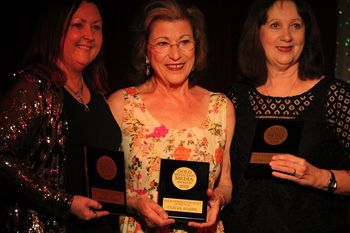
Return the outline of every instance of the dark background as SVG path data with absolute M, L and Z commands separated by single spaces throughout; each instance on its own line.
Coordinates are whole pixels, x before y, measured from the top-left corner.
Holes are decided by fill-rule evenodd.
M 241 28 L 252 0 L 188 0 L 195 3 L 203 12 L 206 17 L 209 46 L 208 61 L 208 67 L 199 84 L 212 91 L 223 91 L 233 82 L 237 74 L 237 64 L 236 59 L 237 49 Z M 108 71 L 110 75 L 110 84 L 112 91 L 130 85 L 127 78 L 130 68 L 130 59 L 129 55 L 130 47 L 130 33 L 131 21 L 135 16 L 137 8 L 147 0 L 100 0 L 103 2 L 105 19 L 104 23 L 105 41 L 105 54 Z M 6 85 L 11 74 L 20 68 L 21 61 L 24 51 L 28 47 L 35 26 L 38 20 L 40 13 L 44 9 L 41 1 L 32 0 L 23 1 L 15 0 L 7 3 L 7 6 L 3 8 L 3 13 L 1 17 L 2 27 L 2 74 L 0 81 L 1 92 L 3 92 Z M 320 26 L 323 45 L 327 61 L 326 69 L 330 75 L 334 75 L 336 39 L 337 17 L 337 1 L 328 1 L 308 0 L 314 9 Z M 49 4 L 49 0 L 44 4 Z

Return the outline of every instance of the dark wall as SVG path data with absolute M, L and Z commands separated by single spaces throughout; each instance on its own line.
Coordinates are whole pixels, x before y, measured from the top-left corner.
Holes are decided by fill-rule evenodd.
M 231 84 L 237 73 L 236 53 L 242 24 L 247 14 L 248 8 L 252 0 L 218 0 L 214 1 L 208 0 L 191 0 L 202 10 L 206 17 L 207 23 L 207 30 L 209 43 L 208 68 L 200 84 L 209 89 L 215 91 L 221 91 Z M 110 85 L 113 90 L 129 85 L 127 75 L 130 68 L 129 58 L 130 44 L 129 42 L 131 21 L 135 16 L 136 9 L 146 0 L 102 0 L 105 7 L 105 51 L 107 66 L 110 76 Z M 2 54 L 3 60 L 2 64 L 0 86 L 2 91 L 6 85 L 9 75 L 20 67 L 20 61 L 25 50 L 29 44 L 38 15 L 43 9 L 41 1 L 23 1 L 15 0 L 8 3 L 6 11 L 11 12 L 11 17 L 0 16 L 3 28 L 2 35 L 5 42 L 2 47 Z M 327 69 L 329 74 L 333 74 L 335 61 L 335 55 L 337 16 L 337 1 L 325 1 L 309 0 L 314 9 L 320 25 L 325 52 L 327 59 Z

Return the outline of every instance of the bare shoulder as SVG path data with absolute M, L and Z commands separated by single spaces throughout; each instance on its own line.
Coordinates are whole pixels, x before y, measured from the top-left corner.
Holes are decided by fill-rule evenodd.
M 109 96 L 107 100 L 108 100 L 108 103 L 114 104 L 112 103 L 123 101 L 124 96 L 123 91 L 121 88 L 120 90 L 118 90 L 114 92 Z
M 124 103 L 124 91 L 121 89 L 114 92 L 108 97 L 107 101 L 113 115 L 115 119 L 119 125 L 120 127 L 122 124 L 123 115 Z
M 220 98 L 226 102 L 228 107 L 229 108 L 233 108 L 233 104 L 232 102 L 224 93 L 220 92 L 213 92 L 217 95 L 221 97 Z M 211 91 L 210 93 L 212 93 Z
M 212 92 L 211 92 L 208 90 L 202 87 L 198 86 L 195 86 L 191 88 L 192 92 L 193 93 L 198 96 L 205 97 L 203 96 L 209 97 Z
M 225 102 L 226 106 L 227 116 L 230 118 L 234 117 L 234 111 L 233 102 L 224 94 L 220 92 L 215 93 L 218 95 L 219 95 L 221 100 Z

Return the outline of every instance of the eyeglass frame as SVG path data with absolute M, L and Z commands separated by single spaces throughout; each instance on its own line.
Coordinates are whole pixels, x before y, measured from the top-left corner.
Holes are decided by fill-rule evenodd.
M 174 43 L 171 43 L 167 41 L 161 41 L 155 44 L 149 43 L 147 44 L 153 47 L 158 53 L 168 53 L 172 47 L 176 45 L 177 49 L 183 52 L 187 52 L 192 50 L 194 49 L 196 44 L 194 40 L 192 39 L 183 39 Z M 189 49 L 184 49 L 180 48 L 180 43 L 185 42 L 183 41 L 187 41 L 193 45 L 193 47 Z M 160 43 L 167 43 L 167 46 L 165 45 L 162 47 L 158 47 L 158 49 L 157 50 L 157 46 L 160 46 Z M 164 46 L 165 51 L 160 51 L 159 48 L 162 49 L 163 49 Z

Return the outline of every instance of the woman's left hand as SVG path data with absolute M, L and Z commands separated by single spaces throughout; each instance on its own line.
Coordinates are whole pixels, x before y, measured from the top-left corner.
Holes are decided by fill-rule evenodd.
M 218 214 L 220 210 L 221 203 L 220 202 L 220 198 L 212 189 L 208 189 L 207 191 L 208 205 L 207 214 L 207 218 L 206 222 L 201 223 L 197 222 L 190 222 L 189 221 L 188 226 L 199 228 L 204 228 L 209 227 L 215 224 L 217 219 Z
M 273 170 L 272 175 L 276 177 L 293 181 L 301 185 L 306 186 L 311 186 L 317 188 L 319 188 L 321 182 L 322 182 L 325 170 L 317 168 L 304 159 L 290 154 L 279 154 L 273 156 L 270 162 L 271 169 Z

